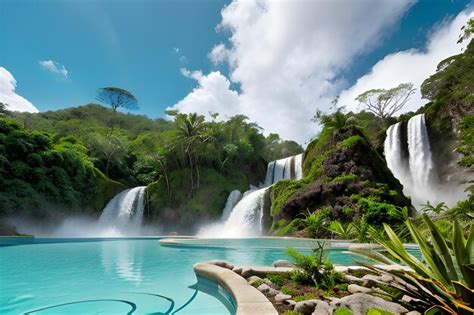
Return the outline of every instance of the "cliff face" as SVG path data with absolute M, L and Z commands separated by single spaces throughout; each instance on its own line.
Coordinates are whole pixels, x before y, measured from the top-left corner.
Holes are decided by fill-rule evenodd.
M 304 155 L 303 172 L 305 177 L 299 181 L 283 181 L 276 184 L 271 191 L 272 202 L 273 232 L 277 233 L 287 223 L 300 216 L 303 212 L 312 213 L 323 210 L 328 213 L 328 219 L 349 222 L 365 217 L 377 224 L 400 219 L 392 213 L 398 207 L 410 207 L 410 201 L 402 194 L 402 186 L 387 167 L 385 161 L 376 151 L 366 138 L 357 128 L 350 127 L 337 131 L 324 130 L 319 138 L 310 143 Z

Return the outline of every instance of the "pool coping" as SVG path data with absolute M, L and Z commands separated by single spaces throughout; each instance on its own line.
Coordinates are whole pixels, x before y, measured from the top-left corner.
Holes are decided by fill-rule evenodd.
M 259 291 L 254 287 L 248 284 L 246 280 L 241 276 L 237 274 L 232 270 L 215 265 L 208 262 L 199 262 L 194 265 L 194 272 L 198 275 L 212 280 L 217 282 L 227 290 L 233 297 L 236 303 L 236 315 L 250 315 L 254 314 L 267 315 L 278 315 L 278 313 L 271 302 L 266 298 L 264 294 Z

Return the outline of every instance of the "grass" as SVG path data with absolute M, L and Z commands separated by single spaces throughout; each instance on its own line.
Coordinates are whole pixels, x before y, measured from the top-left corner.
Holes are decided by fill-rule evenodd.
M 303 295 L 296 296 L 292 299 L 296 302 L 304 301 L 306 300 L 315 299 L 319 297 L 317 294 L 313 293 L 306 293 Z

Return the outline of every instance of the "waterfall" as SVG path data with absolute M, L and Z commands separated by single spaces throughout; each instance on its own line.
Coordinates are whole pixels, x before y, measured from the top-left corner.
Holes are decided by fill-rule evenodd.
M 414 185 L 423 187 L 430 186 L 432 183 L 433 178 L 432 174 L 433 170 L 433 163 L 432 156 L 425 120 L 424 113 L 413 117 L 409 120 L 407 129 L 408 137 L 409 163 L 410 171 Z
M 98 222 L 101 227 L 113 229 L 120 233 L 138 233 L 142 223 L 144 210 L 145 186 L 141 186 L 122 191 L 110 200 L 102 212 Z
M 267 172 L 264 185 L 269 186 L 283 179 L 302 179 L 302 154 L 298 154 L 300 155 L 293 156 L 275 161 L 269 162 L 267 168 Z
M 222 219 L 225 220 L 230 216 L 232 210 L 236 205 L 242 198 L 242 193 L 238 190 L 234 190 L 229 194 L 224 210 L 223 209 Z
M 267 188 L 263 188 L 249 192 L 249 193 L 236 204 L 226 221 L 222 223 L 219 223 L 204 227 L 199 231 L 198 236 L 201 237 L 236 238 L 249 237 L 253 237 L 261 235 L 261 225 L 264 203 L 264 198 Z
M 262 221 L 266 205 L 265 198 L 268 187 L 283 179 L 302 179 L 302 154 L 299 155 L 293 156 L 268 163 L 264 185 L 259 189 L 252 187 L 242 195 L 238 191 L 234 191 L 229 195 L 222 217 L 222 222 L 209 225 L 202 228 L 198 233 L 198 237 L 217 237 L 221 238 L 236 237 L 253 237 L 262 235 Z
M 408 167 L 409 167 L 407 162 L 404 158 L 402 152 L 402 137 L 401 133 L 402 125 L 401 123 L 396 123 L 388 128 L 386 134 L 386 139 L 384 143 L 384 152 L 386 159 L 387 165 L 394 175 L 403 185 L 405 194 L 408 194 L 412 186 L 412 181 L 410 172 Z
M 428 201 L 432 204 L 436 204 L 443 201 L 449 206 L 453 205 L 459 200 L 465 198 L 464 185 L 443 183 L 439 181 L 432 155 L 424 113 L 411 117 L 407 124 L 407 142 L 403 144 L 402 137 L 402 124 L 398 123 L 389 127 L 387 131 L 387 136 L 384 145 L 384 151 L 388 167 L 403 186 L 403 190 L 406 195 L 411 197 L 413 206 L 418 209 Z M 407 146 L 408 150 L 408 159 L 402 154 L 403 146 Z

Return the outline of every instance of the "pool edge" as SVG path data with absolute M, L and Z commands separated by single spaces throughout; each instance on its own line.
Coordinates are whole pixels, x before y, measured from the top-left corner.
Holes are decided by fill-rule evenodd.
M 248 284 L 246 280 L 231 270 L 210 263 L 202 262 L 194 264 L 194 272 L 198 275 L 212 280 L 217 282 L 225 288 L 233 297 L 236 303 L 236 315 L 249 315 L 253 314 L 270 315 L 278 315 L 278 313 L 269 300 L 265 296 L 265 295 L 252 286 Z

